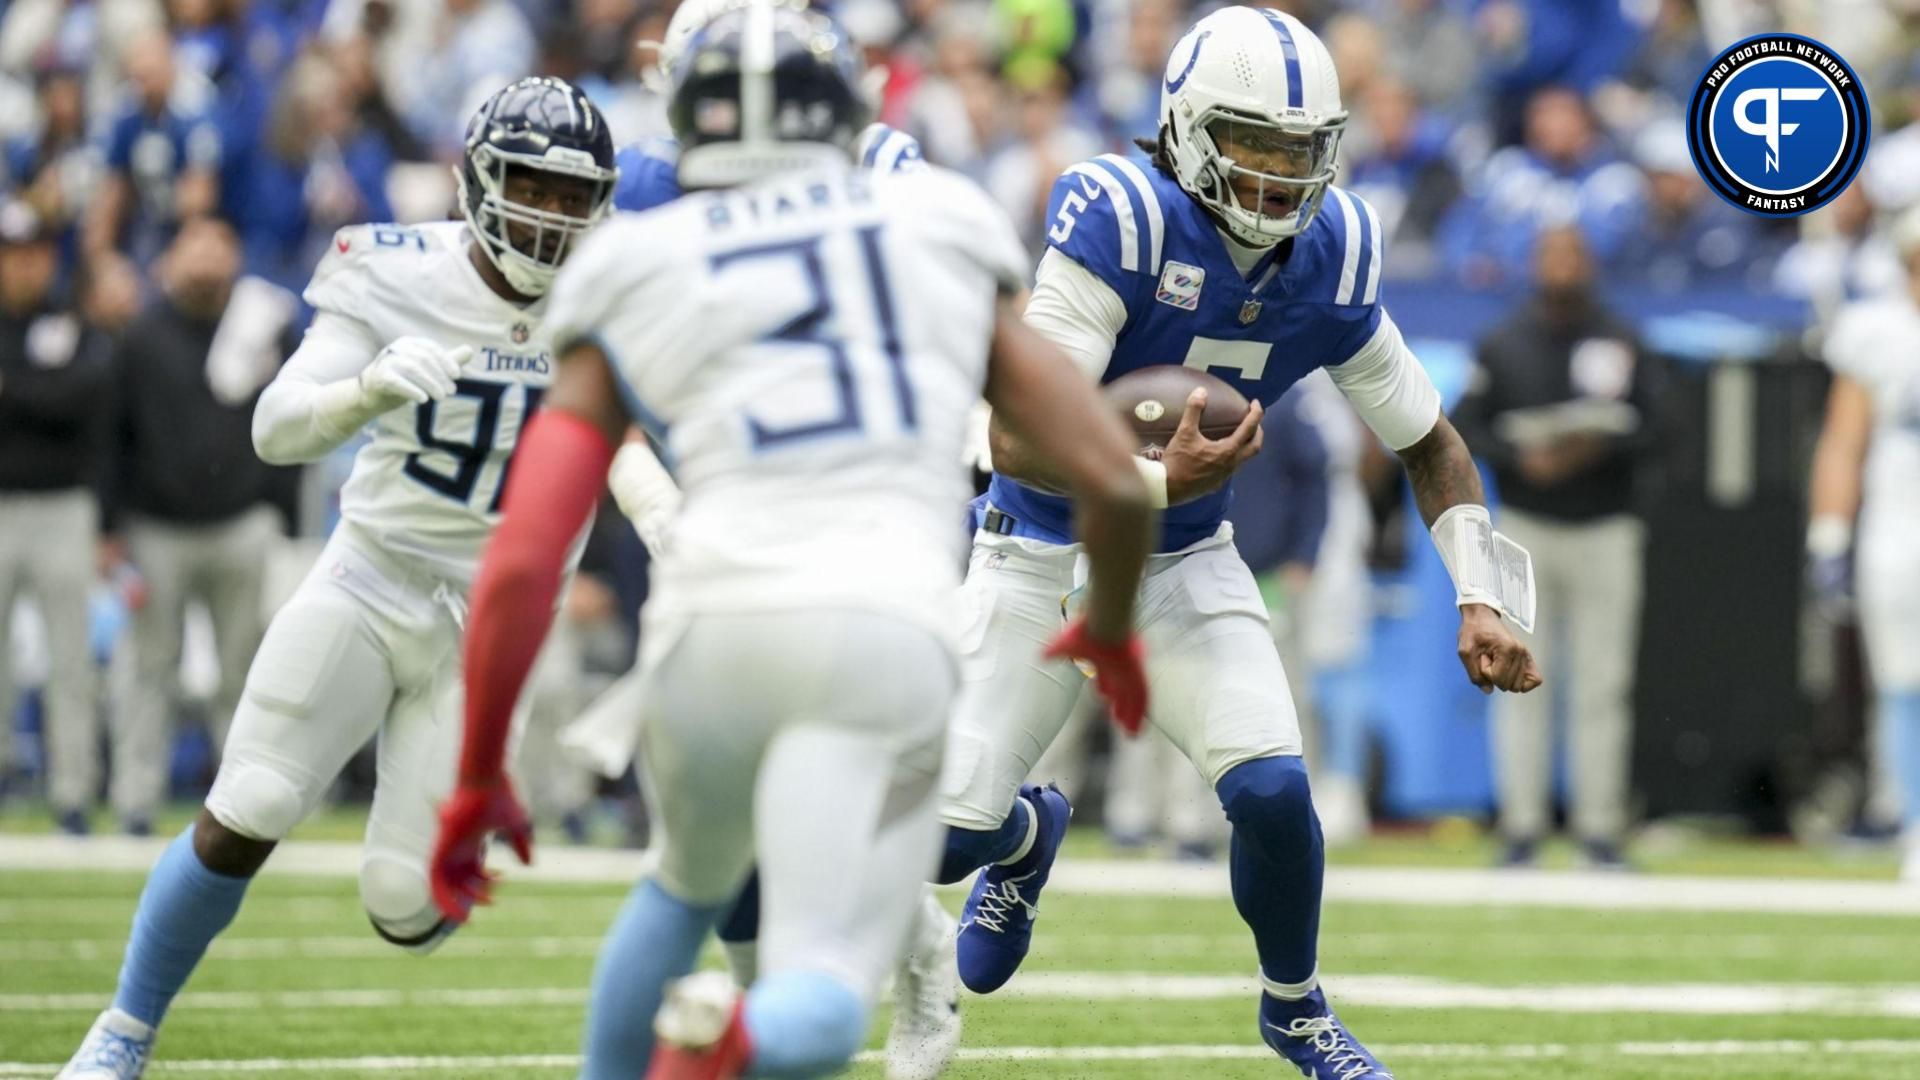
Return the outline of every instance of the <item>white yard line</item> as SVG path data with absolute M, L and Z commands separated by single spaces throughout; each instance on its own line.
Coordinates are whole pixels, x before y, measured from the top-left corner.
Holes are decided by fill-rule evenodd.
M 1385 1044 L 1374 1047 L 1382 1057 L 1393 1060 L 1461 1059 L 1526 1059 L 1585 1057 L 1768 1057 L 1794 1055 L 1885 1056 L 1920 1054 L 1920 1040 L 1865 1039 L 1812 1041 L 1795 1040 L 1568 1044 Z M 581 1063 L 575 1055 L 499 1055 L 491 1056 L 375 1056 L 336 1058 L 277 1058 L 156 1061 L 149 1070 L 156 1075 L 304 1072 L 409 1072 L 520 1069 L 574 1069 Z M 1110 1061 L 1264 1059 L 1274 1056 L 1267 1048 L 1250 1045 L 1153 1045 L 1108 1047 L 970 1047 L 959 1050 L 960 1061 L 1092 1062 Z M 45 1077 L 62 1063 L 0 1062 L 0 1078 Z M 863 1063 L 883 1060 L 878 1052 L 868 1051 L 858 1056 Z
M 1915 938 L 1906 933 L 1824 934 L 1815 939 L 1751 933 L 1699 934 L 1682 937 L 1619 933 L 1518 932 L 1489 929 L 1464 936 L 1454 933 L 1441 948 L 1493 952 L 1508 958 L 1568 960 L 1677 959 L 1771 960 L 1815 954 L 1824 959 L 1885 959 L 1911 948 Z M 1214 956 L 1239 957 L 1245 953 L 1248 939 L 1244 929 L 1225 933 L 1042 933 L 1034 940 L 1034 955 L 1054 958 L 1130 954 L 1143 958 L 1176 956 L 1188 960 Z M 223 936 L 215 940 L 209 956 L 223 962 L 275 962 L 290 959 L 389 959 L 408 965 L 414 960 L 370 933 L 354 936 Z M 498 937 L 463 934 L 436 955 L 436 960 L 564 959 L 596 956 L 604 939 L 599 935 Z M 0 962 L 120 962 L 127 944 L 125 934 L 48 940 L 0 940 Z M 1432 932 L 1410 929 L 1404 932 L 1323 933 L 1322 950 L 1346 958 L 1403 957 L 1411 946 L 1432 953 Z
M 1326 896 L 1330 900 L 1420 906 L 1500 906 L 1897 916 L 1920 918 L 1920 889 L 1889 882 L 1801 880 L 1427 868 L 1334 867 L 1327 873 Z M 1226 868 L 1143 861 L 1068 860 L 1054 870 L 1050 883 L 1055 892 L 1113 896 L 1223 898 L 1229 896 Z M 169 841 L 118 837 L 0 836 L 0 869 L 79 872 L 108 870 L 146 871 Z M 539 850 L 535 867 L 502 866 L 508 877 L 547 882 L 628 883 L 642 870 L 644 855 L 627 851 L 552 847 Z M 357 876 L 361 859 L 357 843 L 296 841 L 280 845 L 272 860 L 271 873 L 347 877 Z M 1 913 L 24 900 L 0 904 Z
M 1855 986 L 1824 984 L 1617 984 L 1613 983 L 1495 986 L 1416 976 L 1349 975 L 1329 977 L 1329 990 L 1341 1004 L 1425 1010 L 1465 1009 L 1555 1013 L 1746 1015 L 1804 1014 L 1920 1018 L 1920 986 Z M 314 1010 L 420 1007 L 453 1008 L 576 1007 L 586 1002 L 585 986 L 548 988 L 364 989 L 187 992 L 178 1000 L 181 1007 L 204 1011 L 272 1008 Z M 1258 987 L 1252 977 L 1079 972 L 1028 972 L 999 992 L 1002 997 L 1090 1001 L 1155 1000 L 1212 1000 L 1256 997 Z M 54 994 L 0 994 L 0 1013 L 92 1011 L 102 1007 L 102 993 Z

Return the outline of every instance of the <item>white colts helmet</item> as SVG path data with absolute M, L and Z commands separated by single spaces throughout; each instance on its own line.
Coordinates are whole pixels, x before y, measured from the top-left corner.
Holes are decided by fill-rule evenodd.
M 1231 236 L 1250 246 L 1270 246 L 1305 230 L 1319 210 L 1334 174 L 1339 141 L 1347 121 L 1332 57 L 1320 39 L 1294 16 L 1264 8 L 1226 7 L 1201 20 L 1172 48 L 1163 85 L 1159 139 L 1180 186 L 1210 211 Z M 1234 177 L 1257 179 L 1260 193 L 1243 207 L 1230 186 Z

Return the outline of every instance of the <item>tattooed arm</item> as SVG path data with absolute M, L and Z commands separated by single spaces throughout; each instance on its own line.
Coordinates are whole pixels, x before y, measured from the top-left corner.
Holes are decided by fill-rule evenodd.
M 1484 504 L 1485 496 L 1478 471 L 1463 439 L 1445 415 L 1440 415 L 1427 435 L 1416 442 L 1398 451 L 1423 519 L 1430 528 L 1448 508 L 1462 503 Z
M 1398 451 L 1424 521 L 1430 527 L 1453 505 L 1485 503 L 1480 477 L 1463 439 L 1443 413 L 1425 437 Z M 1492 607 L 1470 603 L 1460 605 L 1460 628 L 1457 641 L 1458 655 L 1472 683 L 1488 694 L 1497 689 L 1525 693 L 1539 686 L 1543 677 L 1527 649 Z

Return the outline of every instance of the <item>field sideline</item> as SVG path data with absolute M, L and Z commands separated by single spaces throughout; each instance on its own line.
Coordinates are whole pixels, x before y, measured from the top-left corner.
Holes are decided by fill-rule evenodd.
M 1507 1080 L 1511 1078 L 1693 1080 L 1920 1079 L 1920 893 L 1883 881 L 1885 866 L 1824 868 L 1805 859 L 1782 881 L 1762 853 L 1701 857 L 1700 866 L 1748 875 L 1505 873 L 1451 867 L 1339 866 L 1330 874 L 1322 962 L 1327 984 L 1349 1020 L 1407 1080 Z M 162 1037 L 152 1076 L 568 1078 L 573 1073 L 583 995 L 601 930 L 612 917 L 637 862 L 627 853 L 543 849 L 539 873 L 509 883 L 501 900 L 431 960 L 400 955 L 373 939 L 357 906 L 351 843 L 290 843 L 183 996 Z M 1078 838 L 1050 893 L 1030 966 L 1002 994 L 965 1000 L 967 1047 L 951 1078 L 1283 1078 L 1292 1074 L 1255 1042 L 1248 942 L 1225 892 L 1225 869 L 1102 859 L 1097 840 Z M 0 834 L 0 1077 L 50 1077 L 110 993 L 129 917 L 156 844 Z M 882 1074 L 871 1056 L 850 1075 L 872 1080 Z

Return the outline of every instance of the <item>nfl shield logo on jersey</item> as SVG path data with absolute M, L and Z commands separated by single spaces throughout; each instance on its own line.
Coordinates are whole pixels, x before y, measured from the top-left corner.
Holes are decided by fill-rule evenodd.
M 510 333 L 511 339 L 515 345 L 523 345 L 528 341 L 531 333 L 529 325 L 524 322 L 516 322 L 512 327 Z
M 1188 311 L 1196 310 L 1204 277 L 1204 269 L 1175 261 L 1168 261 L 1163 269 L 1155 297 L 1159 302 Z
M 1249 299 L 1244 302 L 1239 312 L 1238 320 L 1241 325 L 1249 325 L 1259 316 L 1263 305 L 1261 300 Z

